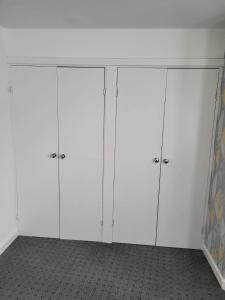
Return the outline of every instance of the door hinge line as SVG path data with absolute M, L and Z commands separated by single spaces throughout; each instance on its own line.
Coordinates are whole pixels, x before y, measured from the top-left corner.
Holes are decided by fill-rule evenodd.
M 218 72 L 218 76 L 217 85 L 215 96 L 215 101 L 216 103 L 219 99 L 220 84 L 221 77 L 220 72 Z
M 8 87 L 8 92 L 11 94 L 13 94 L 13 87 L 11 86 Z

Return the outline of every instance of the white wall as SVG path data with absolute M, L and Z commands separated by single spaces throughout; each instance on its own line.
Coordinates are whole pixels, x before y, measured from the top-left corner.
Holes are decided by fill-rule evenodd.
M 108 58 L 223 58 L 225 46 L 225 30 L 221 29 L 212 30 L 202 29 L 173 29 L 168 29 L 164 30 L 160 29 L 152 30 L 148 29 L 140 30 L 110 30 L 82 29 L 78 30 L 68 29 L 7 29 L 8 34 L 6 46 L 6 51 L 8 56 L 30 57 L 75 57 Z
M 7 79 L 8 67 L 7 67 L 3 44 L 3 31 L 0 26 L 0 255 L 4 248 L 7 243 L 17 231 L 16 220 L 16 204 L 15 181 L 13 153 L 12 140 L 11 129 L 10 112 L 7 89 Z

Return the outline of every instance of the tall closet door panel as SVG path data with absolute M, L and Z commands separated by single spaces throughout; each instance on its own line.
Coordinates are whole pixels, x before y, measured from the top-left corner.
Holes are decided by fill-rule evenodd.
M 101 237 L 102 203 L 103 160 L 103 133 L 104 111 L 104 68 L 58 68 L 59 126 L 59 130 L 60 154 L 65 154 L 65 159 L 59 159 L 60 183 L 60 210 L 61 238 L 81 240 L 100 241 Z
M 18 67 L 11 67 L 10 77 L 13 86 L 12 105 L 12 113 L 14 137 L 16 160 L 17 183 L 18 199 L 18 207 L 19 229 L 21 234 L 25 235 L 45 237 L 59 237 L 59 206 L 58 183 L 58 165 L 57 158 L 50 157 L 53 152 L 57 154 L 58 148 L 57 115 L 57 77 L 56 68 L 40 67 Z
M 158 236 L 157 245 L 162 246 L 192 248 L 201 248 L 201 228 L 203 220 L 204 205 L 208 171 L 212 129 L 214 116 L 215 100 L 218 78 L 218 69 L 170 69 L 168 73 L 163 145 L 163 151 L 162 156 L 170 161 L 168 164 L 162 163 L 162 169 L 159 208 Z
M 114 218 L 113 241 L 118 242 L 154 245 L 156 234 L 157 212 L 160 163 L 153 163 L 153 158 L 160 158 L 161 150 L 163 119 L 166 78 L 166 70 L 142 68 L 118 68 L 118 88 L 117 109 L 116 132 L 115 174 L 114 193 Z

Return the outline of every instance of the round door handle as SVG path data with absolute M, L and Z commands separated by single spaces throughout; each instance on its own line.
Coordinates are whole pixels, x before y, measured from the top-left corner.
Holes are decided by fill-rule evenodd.
M 66 155 L 65 154 L 61 154 L 59 157 L 62 159 L 65 159 Z
M 163 162 L 164 164 L 168 164 L 169 163 L 169 159 L 163 159 Z
M 154 159 L 153 157 L 153 162 L 155 163 L 159 163 L 160 159 L 155 157 Z
M 51 153 L 50 156 L 52 158 L 56 158 L 57 156 L 57 154 L 55 153 Z

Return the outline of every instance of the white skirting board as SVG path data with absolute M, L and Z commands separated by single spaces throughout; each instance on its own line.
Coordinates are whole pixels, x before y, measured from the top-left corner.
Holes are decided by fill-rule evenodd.
M 210 253 L 206 247 L 207 246 L 203 245 L 203 252 L 205 256 L 213 271 L 213 272 L 217 279 L 222 289 L 225 290 L 225 279 L 222 275 L 218 267 L 214 261 Z
M 9 239 L 4 242 L 6 243 L 2 243 L 4 244 L 0 246 L 0 255 L 6 250 L 17 237 L 18 235 L 18 231 L 16 231 L 8 238 Z

